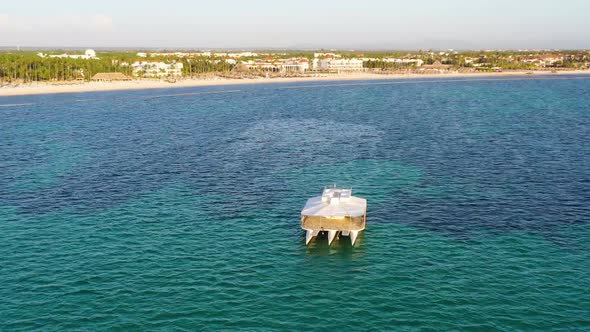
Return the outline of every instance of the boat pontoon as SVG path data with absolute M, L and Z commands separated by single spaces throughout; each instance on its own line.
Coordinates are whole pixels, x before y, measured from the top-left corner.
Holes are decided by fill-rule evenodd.
M 325 188 L 321 196 L 310 198 L 307 202 L 301 213 L 301 226 L 306 232 L 306 245 L 310 242 L 312 238 L 323 232 L 327 232 L 328 236 L 328 242 L 330 245 L 339 232 L 344 236 L 349 236 L 353 246 L 359 232 L 365 229 L 366 223 L 366 209 L 367 203 L 366 199 L 356 197 L 352 196 L 352 189 L 338 189 L 335 185 L 331 188 Z

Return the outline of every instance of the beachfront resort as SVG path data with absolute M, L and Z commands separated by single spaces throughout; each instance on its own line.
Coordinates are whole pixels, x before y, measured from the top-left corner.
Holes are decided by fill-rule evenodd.
M 74 81 L 111 80 L 174 79 L 228 78 L 243 79 L 254 78 L 297 77 L 353 73 L 434 75 L 439 74 L 458 74 L 524 71 L 530 72 L 541 71 L 590 71 L 590 50 L 565 51 L 561 50 L 519 50 L 515 51 L 497 50 L 467 51 L 448 50 L 438 51 L 316 51 L 243 51 L 239 52 L 221 51 L 149 51 L 71 50 L 18 50 L 0 51 L 0 85 L 11 85 L 32 82 L 61 82 Z M 118 75 L 96 75 L 106 73 L 121 73 Z

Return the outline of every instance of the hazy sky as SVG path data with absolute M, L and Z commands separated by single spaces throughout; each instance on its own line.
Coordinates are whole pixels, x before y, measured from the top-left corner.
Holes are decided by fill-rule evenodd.
M 295 1 L 265 0 L 167 0 L 99 0 L 95 1 L 71 0 L 0 0 L 0 46 L 144 47 L 181 48 L 368 48 L 391 49 L 450 48 L 590 48 L 590 0 L 394 0 L 299 0 Z

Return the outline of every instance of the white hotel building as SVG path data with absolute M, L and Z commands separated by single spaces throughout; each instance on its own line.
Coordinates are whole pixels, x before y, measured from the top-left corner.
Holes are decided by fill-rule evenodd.
M 131 64 L 133 71 L 133 76 L 140 76 L 141 73 L 143 77 L 177 77 L 182 76 L 183 63 L 168 63 L 152 61 L 137 61 Z
M 363 60 L 354 58 L 350 59 L 341 59 L 325 58 L 327 59 L 322 59 L 318 61 L 314 61 L 314 69 L 322 70 L 339 71 L 337 72 L 344 71 L 363 71 Z
M 67 54 L 67 53 L 56 55 L 50 55 L 42 53 L 38 53 L 37 56 L 44 58 L 61 58 L 82 59 L 87 60 L 94 59 L 96 60 L 100 58 L 98 58 L 95 51 L 91 49 L 87 49 L 84 54 Z

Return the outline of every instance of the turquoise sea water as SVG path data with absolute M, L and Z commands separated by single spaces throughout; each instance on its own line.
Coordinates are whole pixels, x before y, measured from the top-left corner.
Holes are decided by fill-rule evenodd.
M 509 331 L 590 330 L 590 80 L 585 77 L 561 77 L 536 80 L 425 80 L 274 84 L 0 98 L 0 331 L 188 330 L 311 331 L 415 331 Z M 298 217 L 305 200 L 333 183 L 352 187 L 356 195 L 368 198 L 368 227 L 353 248 L 344 236 L 329 247 L 324 236 L 306 248 Z

